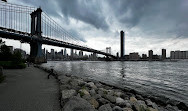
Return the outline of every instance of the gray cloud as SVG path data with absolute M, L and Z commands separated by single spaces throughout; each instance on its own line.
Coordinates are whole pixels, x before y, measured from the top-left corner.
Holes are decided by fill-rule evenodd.
M 101 7 L 100 1 L 96 0 L 59 0 L 59 6 L 61 9 L 61 10 L 65 17 L 71 17 L 84 22 L 92 25 L 98 29 L 100 29 L 107 30 L 109 27 L 105 19 L 105 15 L 103 15 Z
M 116 16 L 118 21 L 123 24 L 128 28 L 130 29 L 134 27 L 140 28 L 142 32 L 138 32 L 136 33 L 141 33 L 144 35 L 149 34 L 147 35 L 153 34 L 157 36 L 162 36 L 160 35 L 167 36 L 173 36 L 169 34 L 175 34 L 176 36 L 180 36 L 187 37 L 188 35 L 188 30 L 187 32 L 188 26 L 188 13 L 187 15 L 188 8 L 188 4 L 187 0 L 136 0 L 137 1 L 129 0 L 111 0 L 108 4 L 112 7 L 114 11 L 114 15 Z
M 128 43 L 134 44 L 137 48 L 144 47 L 144 49 L 153 48 L 149 46 L 157 47 L 162 45 L 163 49 L 164 48 L 169 46 L 176 50 L 176 44 L 179 49 L 187 47 L 178 47 L 182 42 L 184 38 L 187 42 L 188 34 L 188 0 L 9 0 L 15 3 L 20 1 L 26 4 L 31 4 L 37 7 L 41 6 L 44 11 L 51 16 L 55 17 L 62 21 L 61 25 L 77 36 L 77 32 L 81 32 L 81 35 L 85 36 L 86 40 L 99 37 L 106 40 L 104 44 L 108 44 L 109 43 L 108 39 L 119 40 L 119 30 L 125 30 L 126 32 L 127 39 L 129 39 Z M 72 18 L 79 21 L 77 22 L 71 22 Z M 79 35 L 80 40 L 84 41 L 85 39 Z M 131 46 L 130 50 L 136 50 L 136 48 L 134 49 Z M 139 38 L 139 41 L 135 40 Z M 144 44 L 145 41 L 148 44 Z M 92 46 L 97 46 L 96 44 Z M 165 41 L 165 43 L 162 42 Z

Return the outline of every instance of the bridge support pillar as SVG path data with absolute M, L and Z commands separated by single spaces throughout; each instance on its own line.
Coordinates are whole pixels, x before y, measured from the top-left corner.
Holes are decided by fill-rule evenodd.
M 30 45 L 30 56 L 31 62 L 36 63 L 42 63 L 46 62 L 45 56 L 42 54 L 42 43 L 38 42 L 31 42 Z
M 45 57 L 44 53 L 43 55 L 42 52 L 42 41 L 41 43 L 42 39 L 41 41 L 42 37 L 41 24 L 42 23 L 41 20 L 41 15 L 42 11 L 39 7 L 38 9 L 30 14 L 31 16 L 31 35 L 34 36 L 38 37 L 38 38 L 37 42 L 36 40 L 32 40 L 30 43 L 30 56 L 31 62 L 38 63 L 42 63 L 46 62 Z

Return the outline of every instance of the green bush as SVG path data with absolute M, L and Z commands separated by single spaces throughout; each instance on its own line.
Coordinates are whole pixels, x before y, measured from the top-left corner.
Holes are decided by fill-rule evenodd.
M 26 64 L 21 62 L 22 63 L 13 62 L 15 61 L 0 61 L 0 66 L 1 66 L 5 69 L 21 69 L 26 68 Z
M 25 65 L 23 58 L 22 60 L 22 56 L 20 52 L 16 52 L 13 54 L 11 53 L 9 48 L 7 47 L 9 46 L 3 45 L 0 47 L 0 66 L 1 66 L 6 69 L 19 69 L 24 68 L 26 67 L 26 63 Z M 0 40 L 0 45 L 2 42 L 2 40 Z

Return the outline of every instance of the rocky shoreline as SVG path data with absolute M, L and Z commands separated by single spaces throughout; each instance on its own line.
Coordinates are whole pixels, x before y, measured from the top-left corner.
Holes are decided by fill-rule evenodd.
M 86 79 L 81 78 L 70 75 L 64 75 L 62 74 L 58 76 L 58 80 L 60 89 L 60 100 L 61 106 L 63 111 L 116 111 L 187 111 L 187 107 L 184 103 L 176 101 L 168 100 L 162 98 L 156 97 L 152 97 L 139 94 L 133 90 L 123 89 L 108 85 L 107 84 L 92 80 Z M 49 69 L 44 68 L 39 66 L 36 66 L 39 68 L 45 70 L 43 71 L 49 72 Z

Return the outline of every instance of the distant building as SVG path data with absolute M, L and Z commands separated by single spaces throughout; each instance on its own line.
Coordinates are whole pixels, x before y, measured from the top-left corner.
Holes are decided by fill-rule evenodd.
M 146 60 L 147 59 L 147 55 L 146 54 L 142 54 L 142 59 Z
M 171 59 L 188 59 L 188 51 L 183 51 L 177 50 L 175 51 L 171 51 L 170 55 Z
M 112 54 L 111 53 L 111 47 L 106 47 L 106 53 Z
M 42 54 L 45 55 L 46 55 L 45 52 L 46 54 L 45 49 L 46 48 L 42 49 Z
M 153 55 L 152 58 L 152 60 L 159 60 L 160 58 L 160 56 L 156 54 L 157 55 Z
M 49 54 L 48 50 L 46 50 L 46 59 L 48 60 L 52 58 L 50 52 Z
M 150 60 L 154 59 L 153 58 L 153 51 L 151 50 L 148 51 L 149 59 Z
M 175 52 L 173 51 L 170 52 L 170 57 L 171 59 L 175 59 Z
M 166 58 L 166 49 L 162 49 L 162 60 L 165 60 Z
M 63 56 L 64 55 L 63 50 L 62 48 L 61 50 L 61 55 Z
M 124 32 L 122 30 L 120 33 L 120 39 L 121 37 L 120 43 L 121 41 L 120 45 L 121 43 L 120 47 L 121 51 L 121 58 L 123 58 L 124 54 L 124 44 L 125 46 L 124 41 Z
M 65 47 L 64 52 L 64 56 L 67 57 L 67 52 Z
M 13 54 L 13 46 L 7 46 L 9 49 L 11 54 Z
M 79 57 L 83 57 L 83 51 L 80 50 L 79 53 Z
M 132 53 L 130 53 L 129 56 L 129 60 L 139 60 L 139 54 L 136 52 Z
M 71 53 L 70 51 L 71 55 L 72 59 L 74 55 L 73 49 L 71 49 Z
M 188 51 L 186 51 L 186 59 L 188 59 Z
M 117 58 L 119 58 L 119 52 L 116 53 Z
M 51 49 L 51 58 L 52 60 L 55 59 L 55 54 L 54 49 Z
M 182 59 L 186 59 L 186 51 L 182 51 Z
M 122 57 L 126 60 L 129 60 L 129 55 L 125 55 Z

